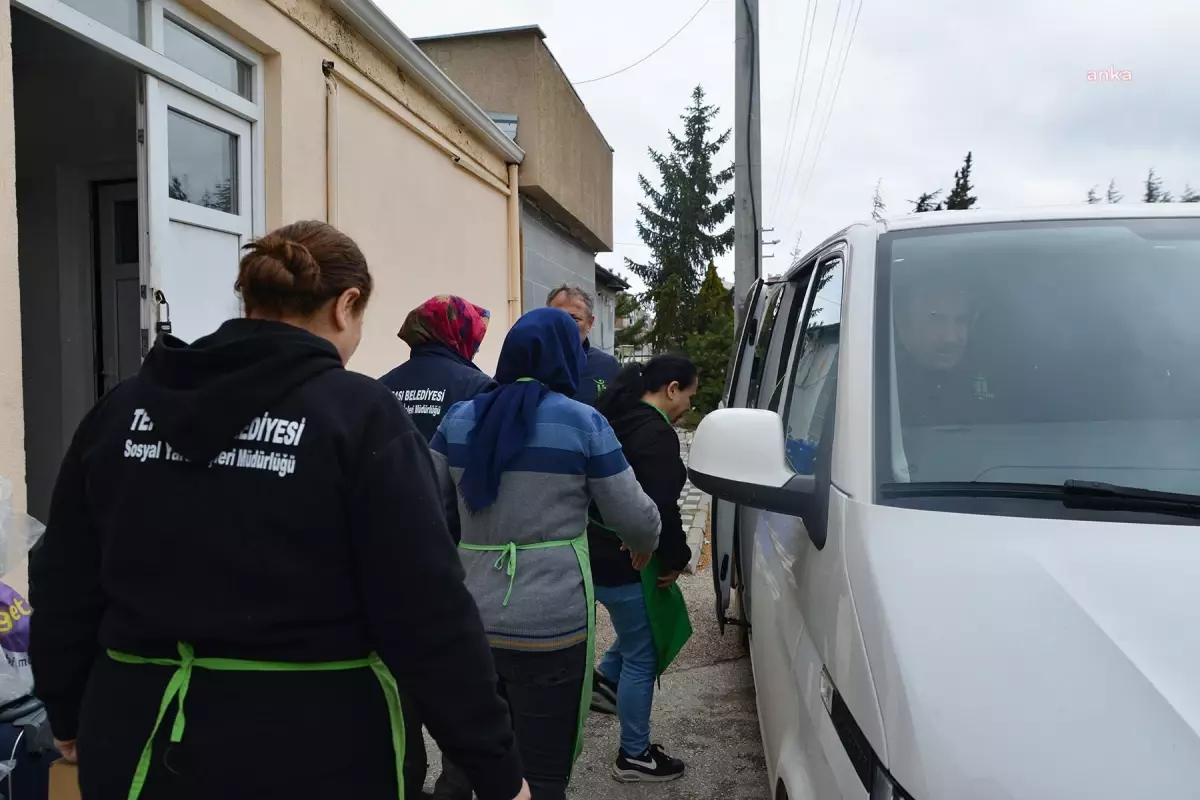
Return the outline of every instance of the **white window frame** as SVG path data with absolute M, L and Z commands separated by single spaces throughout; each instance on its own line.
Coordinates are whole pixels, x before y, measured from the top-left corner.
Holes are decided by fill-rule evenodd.
M 142 24 L 147 40 L 144 44 L 131 39 L 58 0 L 11 0 L 12 5 L 91 44 L 143 72 L 190 94 L 250 123 L 251 129 L 251 214 L 254 235 L 261 235 L 265 229 L 264 94 L 263 58 L 258 53 L 219 28 L 184 8 L 175 0 L 141 0 Z M 175 62 L 163 53 L 163 13 L 251 65 L 252 71 L 252 99 L 248 100 Z

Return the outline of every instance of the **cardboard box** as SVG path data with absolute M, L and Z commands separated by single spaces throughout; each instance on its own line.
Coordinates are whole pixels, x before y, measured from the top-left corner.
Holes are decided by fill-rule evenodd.
M 77 766 L 61 761 L 56 761 L 50 767 L 50 783 L 49 796 L 50 800 L 80 800 L 81 796 L 79 787 Z

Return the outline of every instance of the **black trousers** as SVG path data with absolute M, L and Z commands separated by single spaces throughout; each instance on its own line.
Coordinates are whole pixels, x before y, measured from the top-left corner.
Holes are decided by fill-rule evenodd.
M 422 730 L 423 723 L 418 710 L 408 695 L 402 695 L 405 730 L 404 784 L 406 800 L 417 800 L 421 798 L 428 770 L 428 758 Z M 472 790 L 468 779 L 443 754 L 441 773 L 435 784 L 434 797 L 440 800 L 472 800 Z
M 544 653 L 493 648 L 500 690 L 509 705 L 525 776 L 530 786 L 533 800 L 564 800 L 572 766 L 589 642 L 566 649 Z

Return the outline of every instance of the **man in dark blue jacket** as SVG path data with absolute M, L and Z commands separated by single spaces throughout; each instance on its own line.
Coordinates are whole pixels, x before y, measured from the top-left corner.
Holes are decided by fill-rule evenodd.
M 548 294 L 546 305 L 564 310 L 574 318 L 579 328 L 587 360 L 584 374 L 580 376 L 580 385 L 574 399 L 593 406 L 599 396 L 620 371 L 620 364 L 615 357 L 591 346 L 588 336 L 594 324 L 594 299 L 590 293 L 576 285 L 564 284 L 555 288 Z
M 379 379 L 397 397 L 426 441 L 431 441 L 447 411 L 455 404 L 496 388 L 496 382 L 472 362 L 486 333 L 490 313 L 458 296 L 438 296 L 428 300 L 409 314 L 397 335 L 411 347 L 410 359 Z M 427 796 L 423 791 L 428 765 L 420 717 L 410 698 L 402 697 L 407 743 L 404 762 L 405 796 L 411 798 Z M 443 757 L 442 769 L 433 796 L 439 800 L 470 800 L 472 793 L 469 782 L 460 770 Z

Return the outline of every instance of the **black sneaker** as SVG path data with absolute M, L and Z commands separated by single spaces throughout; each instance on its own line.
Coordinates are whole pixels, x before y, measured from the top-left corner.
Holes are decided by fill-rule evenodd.
M 652 744 L 648 750 L 637 756 L 628 756 L 620 749 L 612 771 L 614 779 L 623 783 L 650 782 L 662 782 L 671 781 L 682 777 L 685 771 L 685 765 L 681 760 L 667 756 L 660 745 Z
M 600 713 L 613 715 L 617 714 L 617 684 L 604 677 L 599 671 L 595 671 L 593 678 L 593 689 L 591 703 L 591 709 Z

